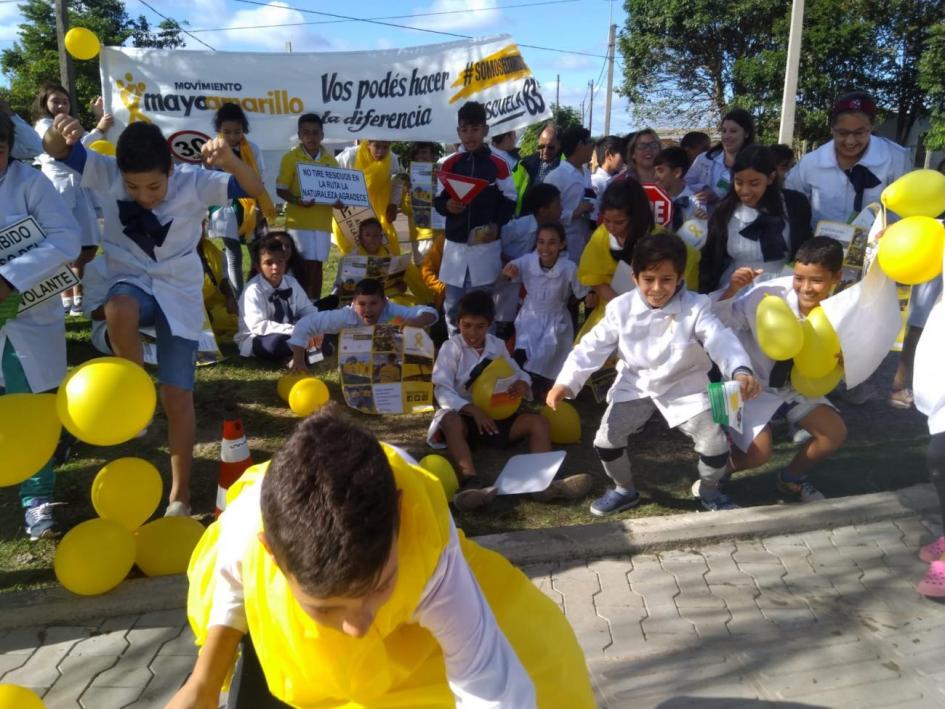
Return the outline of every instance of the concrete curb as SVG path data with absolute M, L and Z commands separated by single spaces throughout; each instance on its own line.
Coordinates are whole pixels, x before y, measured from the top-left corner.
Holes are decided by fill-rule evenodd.
M 748 508 L 717 513 L 693 513 L 481 536 L 474 539 L 481 545 L 501 553 L 516 565 L 562 562 L 633 554 L 671 548 L 691 548 L 727 539 L 758 538 L 852 525 L 926 514 L 938 511 L 937 495 L 930 484 L 920 484 L 894 491 L 836 498 L 804 506 L 778 505 Z M 187 580 L 184 574 L 166 577 L 133 579 L 125 582 L 117 589 L 101 596 L 79 597 L 60 587 L 0 594 L 0 629 L 64 623 L 182 608 L 186 606 Z

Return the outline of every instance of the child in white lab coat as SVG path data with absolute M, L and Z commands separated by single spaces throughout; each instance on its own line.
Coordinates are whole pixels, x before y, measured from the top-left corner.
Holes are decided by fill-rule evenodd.
M 196 430 L 193 394 L 196 355 L 205 315 L 202 290 L 204 276 L 197 249 L 207 208 L 240 197 L 256 197 L 265 190 L 253 168 L 237 158 L 222 137 L 209 140 L 202 149 L 207 166 L 223 168 L 226 172 L 189 167 L 174 168 L 166 139 L 156 125 L 136 122 L 127 127 L 118 139 L 115 159 L 86 150 L 79 141 L 84 131 L 76 119 L 64 114 L 56 116 L 43 141 L 47 153 L 82 175 L 80 186 L 96 191 L 105 216 L 104 255 L 112 282 L 105 307 L 109 341 L 116 354 L 139 364 L 144 360 L 138 326 L 154 324 L 157 334 L 157 353 L 161 400 L 167 416 L 172 479 L 167 516 L 190 514 L 190 479 Z
M 45 234 L 45 239 L 36 246 L 0 265 L 0 303 L 30 289 L 51 276 L 66 263 L 75 260 L 80 250 L 79 226 L 53 185 L 45 176 L 30 167 L 10 158 L 15 142 L 15 129 L 8 115 L 0 113 L 0 228 L 12 225 L 31 215 Z M 4 390 L 7 394 L 45 392 L 56 388 L 66 372 L 66 350 L 64 316 L 58 297 L 55 296 L 0 324 L 0 350 Z M 55 477 L 51 460 L 20 486 L 20 497 L 25 513 L 26 532 L 33 540 L 53 536 L 52 498 Z
M 598 516 L 615 514 L 638 505 L 641 498 L 635 487 L 627 449 L 628 437 L 640 431 L 657 410 L 671 428 L 679 428 L 692 440 L 699 457 L 698 468 L 700 475 L 699 499 L 707 510 L 733 509 L 736 505 L 719 489 L 719 482 L 729 470 L 729 444 L 721 427 L 713 421 L 707 391 L 710 356 L 725 376 L 739 382 L 746 400 L 756 395 L 760 387 L 752 372 L 747 354 L 735 335 L 714 316 L 709 297 L 688 292 L 684 284 L 687 250 L 681 239 L 673 234 L 652 234 L 639 239 L 633 252 L 632 267 L 636 288 L 609 301 L 603 317 L 574 347 L 547 397 L 547 404 L 553 408 L 565 398 L 574 398 L 589 377 L 617 351 L 617 377 L 607 395 L 608 405 L 593 443 L 606 472 L 616 485 L 591 505 L 590 512 Z

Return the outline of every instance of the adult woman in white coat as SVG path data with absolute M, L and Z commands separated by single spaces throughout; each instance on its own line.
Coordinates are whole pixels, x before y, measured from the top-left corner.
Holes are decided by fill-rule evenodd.
M 54 160 L 44 153 L 37 158 L 43 173 L 48 177 L 79 224 L 82 249 L 77 259 L 70 266 L 77 277 L 81 280 L 85 264 L 93 258 L 101 241 L 101 235 L 93 197 L 89 191 L 78 186 L 81 177 L 67 166 Z M 56 115 L 71 113 L 71 101 L 66 89 L 55 82 L 44 82 L 34 100 L 33 109 L 36 133 L 42 139 Z M 84 146 L 105 138 L 105 133 L 113 123 L 112 115 L 103 111 L 102 97 L 97 97 L 92 105 L 97 121 L 96 128 L 82 137 Z M 82 315 L 82 297 L 81 284 L 62 293 L 63 309 L 72 315 Z
M 736 156 L 744 147 L 755 143 L 755 128 L 752 116 L 744 109 L 736 108 L 725 114 L 722 119 L 720 129 L 720 143 L 695 158 L 684 178 L 685 182 L 694 193 L 694 198 L 703 205 L 712 206 L 730 191 L 732 183 L 731 168 L 735 161 Z

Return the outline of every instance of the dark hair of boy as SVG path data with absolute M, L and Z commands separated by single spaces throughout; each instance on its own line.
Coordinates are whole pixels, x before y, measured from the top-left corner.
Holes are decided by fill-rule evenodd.
M 48 104 L 48 100 L 51 95 L 55 93 L 61 93 L 70 97 L 69 91 L 59 83 L 52 81 L 45 81 L 42 84 L 32 104 L 31 110 L 34 120 L 45 118 L 54 118 L 53 114 L 49 112 Z
M 672 169 L 680 169 L 685 173 L 689 167 L 689 158 L 684 148 L 675 146 L 662 149 L 654 159 L 654 166 L 665 165 Z
M 254 241 L 250 246 L 251 257 L 254 263 L 259 263 L 263 252 L 286 254 L 284 245 L 281 239 L 271 233 L 261 239 Z
M 573 126 L 564 130 L 561 135 L 560 142 L 563 155 L 567 158 L 574 154 L 580 145 L 589 141 L 591 137 L 590 131 L 586 128 L 579 126 Z
M 709 135 L 700 131 L 692 131 L 685 134 L 680 141 L 680 147 L 686 150 L 693 149 L 699 147 L 709 148 L 711 144 L 711 140 Z
M 15 126 L 11 118 L 6 114 L 0 112 L 0 143 L 6 146 L 8 153 L 12 153 L 15 141 Z
M 796 158 L 793 150 L 789 145 L 779 143 L 768 146 L 771 152 L 777 165 L 781 165 L 786 163 L 790 164 Z
M 370 278 L 366 278 L 361 280 L 355 285 L 354 296 L 362 295 L 363 296 L 373 296 L 385 298 L 384 285 L 380 280 Z
M 319 598 L 364 596 L 376 587 L 396 540 L 399 526 L 399 501 L 393 473 L 383 449 L 373 435 L 350 421 L 337 404 L 329 404 L 301 422 L 273 458 L 263 479 L 261 491 L 261 512 L 267 545 L 282 572 L 296 580 L 305 592 Z
M 249 124 L 245 113 L 239 105 L 231 102 L 228 102 L 221 105 L 214 117 L 214 129 L 219 132 L 224 122 L 235 122 L 240 124 L 244 133 L 249 133 Z
M 481 290 L 473 290 L 466 293 L 459 301 L 457 307 L 457 322 L 465 317 L 481 317 L 485 319 L 490 323 L 494 321 L 495 311 L 493 298 L 488 292 Z
M 370 217 L 361 221 L 358 226 L 358 235 L 360 236 L 368 226 L 375 226 L 383 231 L 383 227 L 378 219 L 374 217 Z
M 297 125 L 299 129 L 303 124 L 308 123 L 313 123 L 323 127 L 323 121 L 322 117 L 317 114 L 313 113 L 307 113 L 301 115 L 298 119 Z
M 153 171 L 170 174 L 172 167 L 171 151 L 165 138 L 159 127 L 154 124 L 142 122 L 135 122 L 126 127 L 118 138 L 116 146 L 116 159 L 119 170 L 123 173 L 143 173 Z
M 629 235 L 625 241 L 620 260 L 630 264 L 636 243 L 642 238 L 652 232 L 655 227 L 655 223 L 651 206 L 641 185 L 636 179 L 629 177 L 622 180 L 614 180 L 609 183 L 600 200 L 600 211 L 602 215 L 609 210 L 619 210 L 626 214 L 630 222 Z
M 528 188 L 525 193 L 522 200 L 522 215 L 532 215 L 537 214 L 538 210 L 550 206 L 556 199 L 560 198 L 560 191 L 555 185 L 548 183 L 539 183 Z
M 745 139 L 743 144 L 743 148 L 752 144 L 755 142 L 755 132 L 754 119 L 746 109 L 736 108 L 727 112 L 722 118 L 720 125 L 726 121 L 730 121 L 735 123 L 742 128 L 745 133 Z M 707 152 L 707 157 L 711 158 L 723 151 L 723 147 L 720 141 Z
M 505 140 L 509 136 L 515 136 L 515 131 L 507 131 L 507 132 L 495 134 L 491 136 L 491 142 L 493 145 L 497 145 Z
M 564 228 L 561 223 L 556 221 L 554 222 L 545 222 L 538 227 L 536 234 L 538 234 L 544 231 L 551 231 L 555 232 L 562 243 L 566 243 L 566 233 Z
M 795 263 L 820 266 L 835 274 L 841 272 L 844 257 L 843 246 L 838 240 L 824 236 L 815 236 L 806 241 L 799 247 L 795 256 Z
M 427 142 L 419 141 L 410 143 L 409 154 L 410 160 L 412 161 L 416 160 L 416 154 L 423 150 L 429 150 L 432 155 L 436 156 L 436 145 L 432 142 Z
M 470 101 L 463 104 L 458 111 L 458 123 L 465 123 L 473 125 L 486 125 L 486 110 L 483 104 L 475 101 Z
M 615 154 L 623 155 L 626 146 L 624 140 L 617 136 L 612 135 L 601 138 L 598 142 L 595 149 L 597 161 L 599 165 L 603 165 L 605 160 L 608 155 Z
M 682 276 L 685 272 L 687 260 L 687 248 L 681 238 L 674 234 L 667 232 L 661 232 L 645 236 L 638 241 L 634 250 L 631 265 L 634 275 L 639 277 L 641 273 L 654 267 L 662 262 L 671 262 L 677 275 Z

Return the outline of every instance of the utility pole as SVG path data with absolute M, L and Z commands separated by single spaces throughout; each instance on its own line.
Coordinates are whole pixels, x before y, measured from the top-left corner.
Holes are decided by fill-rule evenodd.
M 804 5 L 804 0 L 793 0 L 792 4 L 791 19 L 782 103 L 781 119 L 778 142 L 792 146 L 795 120 L 795 110 L 799 65 L 799 60 L 802 44 Z
M 78 107 L 75 86 L 75 72 L 72 58 L 66 50 L 65 45 L 65 36 L 69 29 L 68 8 L 68 0 L 55 0 L 54 6 L 60 74 L 60 83 L 67 89 L 70 100 L 70 113 L 75 114 Z
M 560 74 L 556 74 L 556 90 L 555 111 L 560 107 Z
M 593 135 L 593 116 L 594 94 L 594 80 L 592 79 L 589 84 L 589 98 L 590 102 L 588 126 L 589 130 Z
M 290 41 L 286 41 L 285 45 L 287 54 L 288 53 L 292 53 L 292 42 Z
M 615 56 L 615 47 L 616 25 L 611 23 L 609 31 L 607 85 L 605 101 L 604 135 L 610 135 L 613 83 L 613 75 Z

